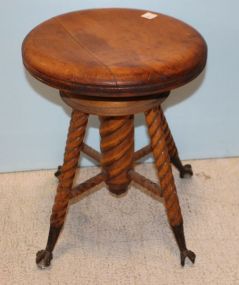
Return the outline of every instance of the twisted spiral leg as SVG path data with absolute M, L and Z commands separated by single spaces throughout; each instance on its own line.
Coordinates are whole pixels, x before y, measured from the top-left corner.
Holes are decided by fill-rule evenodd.
M 163 111 L 159 105 L 159 111 L 161 116 L 162 124 L 162 128 L 164 132 L 165 138 L 167 144 L 169 156 L 172 163 L 178 170 L 180 173 L 180 177 L 183 178 L 186 176 L 192 176 L 193 174 L 192 168 L 190 164 L 183 165 L 179 157 L 177 148 L 176 146 L 170 130 L 166 119 L 164 115 Z
M 151 144 L 153 153 L 155 160 L 156 166 L 158 170 L 158 174 L 166 209 L 167 215 L 181 253 L 181 264 L 184 265 L 184 261 L 187 256 L 193 263 L 195 259 L 195 254 L 192 252 L 187 250 L 185 240 L 183 228 L 183 221 L 180 207 L 175 185 L 171 167 L 170 163 L 170 159 L 167 145 L 163 128 L 163 122 L 161 114 L 159 109 L 155 108 L 145 113 L 149 132 L 151 139 Z
M 86 127 L 88 118 L 88 115 L 85 114 L 78 111 L 73 111 L 71 118 L 66 145 L 64 157 L 64 161 L 59 178 L 59 182 L 52 211 L 50 222 L 50 227 L 48 239 L 46 249 L 38 252 L 36 258 L 36 262 L 38 266 L 42 269 L 50 265 L 50 262 L 52 258 L 52 252 L 56 243 L 64 222 L 66 215 L 69 201 L 70 197 L 70 192 L 72 187 L 73 181 L 77 167 Z
M 134 131 L 133 116 L 121 116 L 119 117 L 100 117 L 101 125 L 100 124 L 101 147 L 102 156 L 101 160 L 101 164 L 106 177 L 105 181 L 108 186 L 110 192 L 119 195 L 127 191 L 128 186 L 131 180 L 128 174 L 133 165 L 134 141 Z

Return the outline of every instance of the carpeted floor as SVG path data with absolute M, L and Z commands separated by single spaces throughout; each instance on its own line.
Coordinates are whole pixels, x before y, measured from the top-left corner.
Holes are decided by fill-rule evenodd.
M 192 161 L 194 172 L 193 178 L 181 180 L 174 170 L 179 197 L 184 218 L 185 233 L 188 247 L 196 252 L 197 258 L 194 266 L 187 262 L 183 269 L 179 261 L 179 252 L 167 221 L 163 205 L 160 201 L 150 196 L 141 188 L 133 184 L 128 193 L 121 198 L 117 198 L 110 194 L 103 184 L 92 193 L 70 207 L 65 227 L 54 252 L 54 257 L 51 268 L 44 271 L 39 270 L 35 264 L 35 252 L 45 247 L 48 231 L 48 225 L 50 213 L 57 181 L 53 175 L 53 171 L 41 171 L 5 174 L 0 174 L 0 228 L 1 232 L 0 245 L 1 254 L 0 271 L 0 285 L 40 284 L 115 285 L 147 285 L 200 284 L 221 285 L 239 284 L 239 158 L 231 159 Z M 152 165 L 148 164 L 138 166 L 138 170 L 146 176 L 156 179 Z M 82 169 L 76 180 L 83 180 L 99 171 L 95 168 Z

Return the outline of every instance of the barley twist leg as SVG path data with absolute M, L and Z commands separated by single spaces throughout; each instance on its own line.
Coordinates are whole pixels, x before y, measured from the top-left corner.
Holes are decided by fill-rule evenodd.
M 77 167 L 86 127 L 88 118 L 88 115 L 85 114 L 78 111 L 73 111 L 71 118 L 66 145 L 64 157 L 64 161 L 59 178 L 59 181 L 55 198 L 54 204 L 52 209 L 52 213 L 50 221 L 50 227 L 48 239 L 47 244 L 45 249 L 38 252 L 36 256 L 36 262 L 39 267 L 43 269 L 49 266 L 52 258 L 53 258 L 52 252 L 54 248 L 61 230 L 63 226 L 67 211 L 69 201 L 70 197 L 70 192 L 72 187 L 73 181 Z
M 193 263 L 195 260 L 195 254 L 191 251 L 187 250 L 185 240 L 183 228 L 183 221 L 180 207 L 175 185 L 171 167 L 167 144 L 165 139 L 165 135 L 163 129 L 163 122 L 161 114 L 159 109 L 155 108 L 145 113 L 149 132 L 151 139 L 151 144 L 153 153 L 155 160 L 156 166 L 158 170 L 158 174 L 163 197 L 169 222 L 171 226 L 181 253 L 181 261 L 182 267 L 185 262 L 185 258 L 188 257 Z
M 101 123 L 100 127 L 101 145 L 101 149 L 102 155 L 101 164 L 106 177 L 105 181 L 108 186 L 110 192 L 119 195 L 127 191 L 128 186 L 131 180 L 128 174 L 133 165 L 134 143 L 134 133 L 133 116 L 121 116 L 117 117 L 101 117 L 100 119 Z
M 186 176 L 192 176 L 193 174 L 192 168 L 190 164 L 183 165 L 179 157 L 177 148 L 176 146 L 170 130 L 166 119 L 164 115 L 163 111 L 159 105 L 159 111 L 161 115 L 162 125 L 163 130 L 165 135 L 165 139 L 167 144 L 169 156 L 172 163 L 178 170 L 180 174 L 180 177 L 183 178 Z

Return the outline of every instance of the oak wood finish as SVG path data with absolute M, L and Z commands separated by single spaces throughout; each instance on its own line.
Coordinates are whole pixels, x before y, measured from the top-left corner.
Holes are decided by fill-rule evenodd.
M 171 226 L 177 225 L 182 223 L 182 217 L 180 208 L 173 176 L 172 173 L 168 151 L 162 126 L 161 114 L 158 108 L 156 108 L 146 112 L 146 120 L 148 127 L 149 134 L 151 138 L 152 151 L 155 159 L 155 163 L 158 170 L 158 174 L 163 197 L 165 201 L 165 205 L 169 221 Z
M 59 181 L 56 194 L 51 216 L 50 221 L 50 227 L 47 245 L 45 250 L 42 250 L 37 253 L 36 262 L 41 269 L 42 269 L 50 265 L 50 262 L 52 258 L 52 252 L 64 223 L 65 219 L 70 198 L 71 198 L 70 194 L 72 189 L 73 181 L 77 167 L 81 149 L 85 133 L 87 123 L 88 119 L 88 115 L 77 111 L 73 111 L 72 114 L 71 119 L 65 151 L 64 158 L 64 162 L 61 168 L 61 172 L 59 176 Z
M 91 147 L 84 143 L 82 145 L 82 149 L 81 151 L 88 155 L 88 156 L 92 158 L 98 162 L 100 162 L 101 158 L 101 154 L 97 151 Z
M 170 162 L 178 169 L 182 178 L 188 175 L 192 175 L 191 165 L 182 165 L 176 146 L 160 105 L 169 95 L 171 90 L 187 83 L 200 74 L 206 64 L 207 48 L 205 41 L 197 31 L 188 25 L 174 18 L 158 13 L 154 13 L 156 17 L 150 20 L 142 17 L 147 11 L 131 9 L 94 9 L 69 13 L 55 17 L 37 26 L 26 37 L 22 46 L 22 56 L 25 67 L 35 78 L 49 85 L 58 89 L 64 102 L 73 108 L 66 147 L 63 166 L 58 168 L 56 175 L 59 179 L 59 183 L 52 212 L 49 234 L 46 249 L 37 253 L 36 262 L 41 269 L 50 265 L 53 250 L 65 220 L 69 200 L 87 191 L 92 187 L 104 182 L 112 193 L 119 195 L 127 191 L 128 186 L 132 180 L 164 199 L 166 211 L 181 254 L 181 264 L 183 265 L 187 256 L 193 263 L 196 255 L 187 249 L 183 229 L 183 221 Z M 102 172 L 73 187 L 73 180 L 81 150 L 99 163 L 102 168 Z M 100 120 L 101 154 L 83 142 L 87 120 L 89 114 L 97 115 Z M 144 112 L 151 140 L 150 144 L 134 152 L 134 114 Z M 159 178 L 159 185 L 151 181 L 134 170 L 134 163 L 138 160 L 152 152 L 154 156 Z
M 138 150 L 134 153 L 134 160 L 136 161 L 144 157 L 152 152 L 152 148 L 150 144 Z
M 94 159 L 95 161 L 100 162 L 101 158 L 101 154 L 97 151 L 91 147 L 84 143 L 82 143 L 81 151 L 88 155 L 90 157 Z M 61 172 L 61 170 L 62 166 L 58 166 L 56 173 L 55 171 L 55 176 L 58 177 L 60 176 Z
M 190 164 L 183 165 L 179 157 L 177 148 L 173 138 L 169 127 L 166 119 L 162 110 L 160 106 L 157 108 L 159 108 L 160 116 L 161 114 L 162 127 L 167 145 L 168 151 L 170 158 L 170 159 L 173 164 L 178 170 L 180 173 L 180 177 L 183 178 L 186 176 L 192 176 L 193 174 L 192 168 Z
M 131 9 L 94 9 L 69 13 L 55 17 L 39 25 L 28 34 L 24 41 L 22 48 L 23 61 L 25 66 L 32 75 L 47 84 L 59 89 L 90 96 L 127 97 L 157 94 L 174 89 L 192 80 L 203 70 L 206 60 L 207 48 L 204 40 L 196 30 L 179 20 L 156 12 L 157 17 L 151 20 L 143 18 L 142 15 L 147 11 Z
M 70 191 L 70 199 L 74 198 L 82 194 L 88 190 L 96 186 L 102 182 L 105 181 L 105 175 L 104 173 L 100 173 L 92 177 L 75 187 Z
M 168 151 L 168 147 L 167 143 L 165 139 L 165 135 L 162 124 L 162 113 L 159 108 L 155 108 L 150 110 L 145 113 L 149 134 L 151 139 L 152 151 L 155 159 L 155 163 L 158 170 L 158 174 L 161 190 L 161 194 L 163 197 L 166 210 L 169 222 L 172 228 L 181 253 L 181 265 L 184 266 L 185 262 L 185 258 L 188 257 L 194 264 L 196 255 L 191 251 L 186 248 L 186 245 L 183 228 L 183 220 L 180 207 L 173 176 L 170 163 L 170 157 Z
M 129 115 L 143 112 L 147 109 L 150 109 L 156 106 L 158 106 L 168 97 L 169 93 L 165 92 L 161 94 L 156 94 L 149 96 L 145 96 L 135 97 L 133 98 L 137 100 L 133 100 L 130 97 L 126 98 L 121 98 L 117 99 L 117 98 L 112 99 L 101 97 L 88 97 L 76 94 L 61 91 L 60 94 L 63 101 L 74 109 L 96 115 L 103 116 L 116 116 Z
M 59 178 L 59 182 L 56 195 L 51 217 L 51 224 L 55 227 L 59 227 L 64 223 L 64 219 L 66 214 L 66 210 L 68 205 L 69 197 L 73 182 L 81 150 L 86 128 L 87 123 L 88 119 L 88 115 L 74 110 L 72 114 L 68 135 L 64 157 L 64 161 Z
M 131 180 L 127 172 L 133 167 L 134 141 L 134 134 L 133 115 L 129 116 L 105 117 L 100 117 L 101 123 L 100 128 L 101 144 L 100 144 L 102 155 L 101 165 L 106 176 L 106 180 L 105 181 L 109 188 L 110 192 L 119 195 L 127 191 L 128 186 Z
M 157 196 L 161 197 L 162 195 L 162 190 L 159 185 L 152 181 L 148 179 L 142 175 L 131 169 L 128 173 L 130 177 L 133 181 L 137 183 L 143 187 L 147 189 L 151 192 Z

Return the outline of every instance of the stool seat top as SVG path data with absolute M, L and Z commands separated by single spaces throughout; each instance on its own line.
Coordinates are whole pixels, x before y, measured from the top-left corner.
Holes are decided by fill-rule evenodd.
M 90 96 L 123 97 L 130 97 L 161 93 L 183 85 L 195 78 L 204 68 L 207 55 L 207 46 L 201 35 L 193 28 L 183 22 L 171 17 L 162 14 L 132 9 L 114 9 L 108 8 L 77 11 L 57 16 L 44 22 L 33 29 L 26 37 L 22 46 L 23 63 L 29 72 L 37 79 L 49 85 L 59 89 Z

